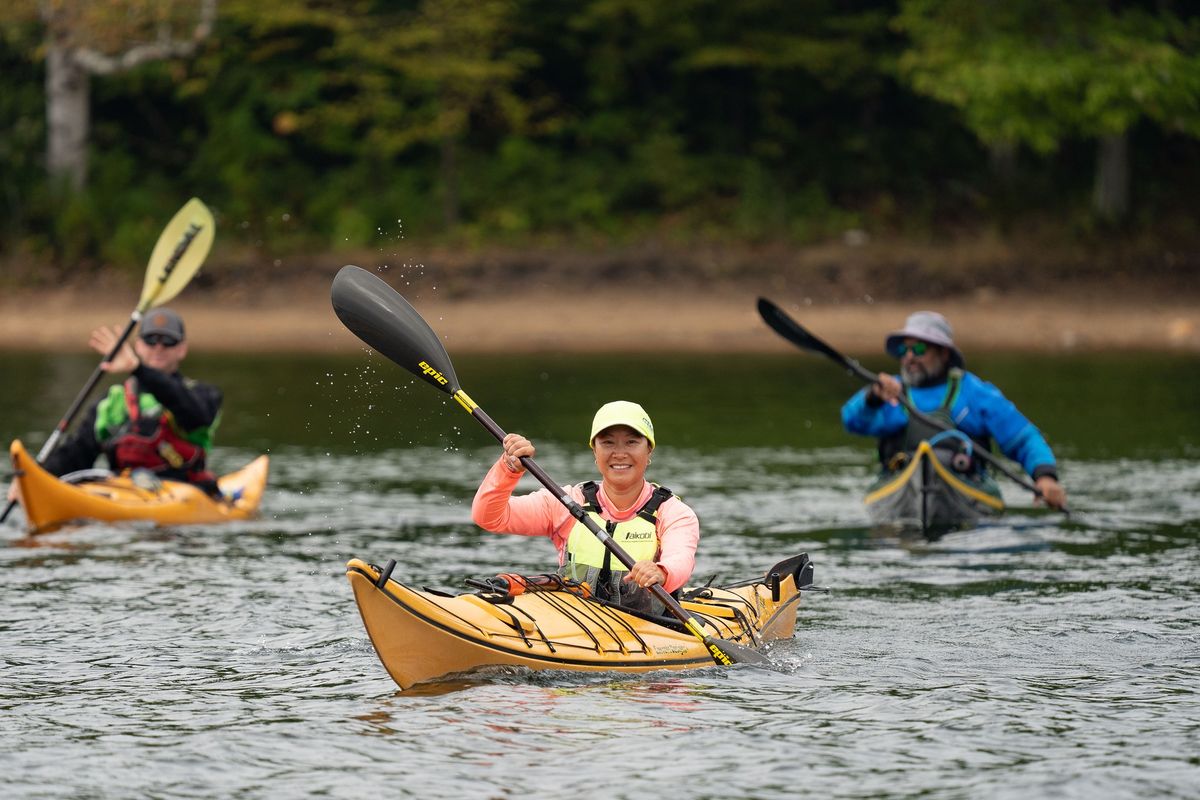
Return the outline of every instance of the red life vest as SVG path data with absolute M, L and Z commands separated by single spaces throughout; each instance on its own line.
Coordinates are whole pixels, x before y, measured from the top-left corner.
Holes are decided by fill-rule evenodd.
M 169 411 L 165 410 L 155 418 L 142 417 L 135 380 L 131 378 L 124 385 L 125 405 L 129 420 L 123 431 L 107 444 L 110 462 L 122 469 L 144 468 L 156 473 L 171 471 L 184 473 L 188 482 L 200 484 L 215 484 L 215 476 L 205 468 L 206 452 L 204 448 L 183 438 L 177 431 Z

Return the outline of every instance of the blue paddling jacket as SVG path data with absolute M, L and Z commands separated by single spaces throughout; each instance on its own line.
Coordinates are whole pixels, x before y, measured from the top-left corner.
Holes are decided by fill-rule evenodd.
M 993 440 L 1004 455 L 1020 464 L 1035 480 L 1047 474 L 1057 479 L 1056 460 L 1043 435 L 995 386 L 964 370 L 957 391 L 947 410 L 955 426 L 972 439 L 986 446 Z M 842 407 L 842 419 L 845 429 L 852 433 L 877 437 L 883 440 L 904 435 L 909 424 L 909 412 L 901 405 L 894 405 L 869 398 L 867 386 L 853 395 Z M 943 407 L 948 391 L 947 382 L 918 388 L 904 387 L 913 406 L 924 413 L 933 414 Z

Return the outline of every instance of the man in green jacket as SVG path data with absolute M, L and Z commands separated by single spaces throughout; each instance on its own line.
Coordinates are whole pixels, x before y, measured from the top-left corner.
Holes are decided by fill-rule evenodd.
M 112 360 L 104 362 L 100 367 L 111 374 L 129 376 L 120 384 L 112 386 L 106 396 L 94 404 L 75 432 L 48 456 L 43 467 L 58 476 L 92 467 L 102 453 L 113 471 L 143 468 L 164 479 L 192 482 L 214 495 L 219 493 L 214 475 L 206 468 L 207 453 L 220 417 L 223 396 L 217 387 L 184 377 L 179 368 L 189 349 L 181 316 L 167 308 L 148 311 L 134 344 L 124 343 Z M 106 355 L 118 341 L 119 329 L 103 326 L 93 331 L 88 344 L 96 351 Z

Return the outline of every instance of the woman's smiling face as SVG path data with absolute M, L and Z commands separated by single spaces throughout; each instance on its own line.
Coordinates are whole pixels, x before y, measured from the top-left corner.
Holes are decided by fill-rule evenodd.
M 591 442 L 597 466 L 605 483 L 616 489 L 628 489 L 634 486 L 641 486 L 649 462 L 652 449 L 647 438 L 630 427 L 622 425 L 616 425 L 599 432 Z

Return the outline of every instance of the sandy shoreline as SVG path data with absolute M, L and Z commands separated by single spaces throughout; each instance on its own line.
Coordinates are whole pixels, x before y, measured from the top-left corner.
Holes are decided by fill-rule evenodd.
M 1055 352 L 1119 349 L 1200 353 L 1200 304 L 1192 297 L 1129 298 L 1118 291 L 1020 296 L 983 292 L 928 302 L 806 300 L 752 286 L 723 287 L 705 292 L 666 285 L 652 289 L 611 286 L 576 296 L 543 289 L 483 292 L 454 298 L 429 287 L 409 294 L 409 299 L 442 338 L 450 352 L 783 352 L 794 348 L 766 328 L 754 308 L 757 296 L 768 296 L 812 332 L 840 350 L 857 354 L 878 352 L 886 332 L 899 326 L 908 313 L 922 306 L 942 311 L 955 327 L 957 341 L 964 350 Z M 187 291 L 169 305 L 185 316 L 193 347 L 214 352 L 350 352 L 361 346 L 339 323 L 329 304 L 329 279 L 312 278 L 257 292 Z M 136 290 L 94 292 L 69 288 L 9 292 L 0 301 L 0 349 L 61 352 L 81 350 L 92 326 L 127 322 L 136 300 Z

